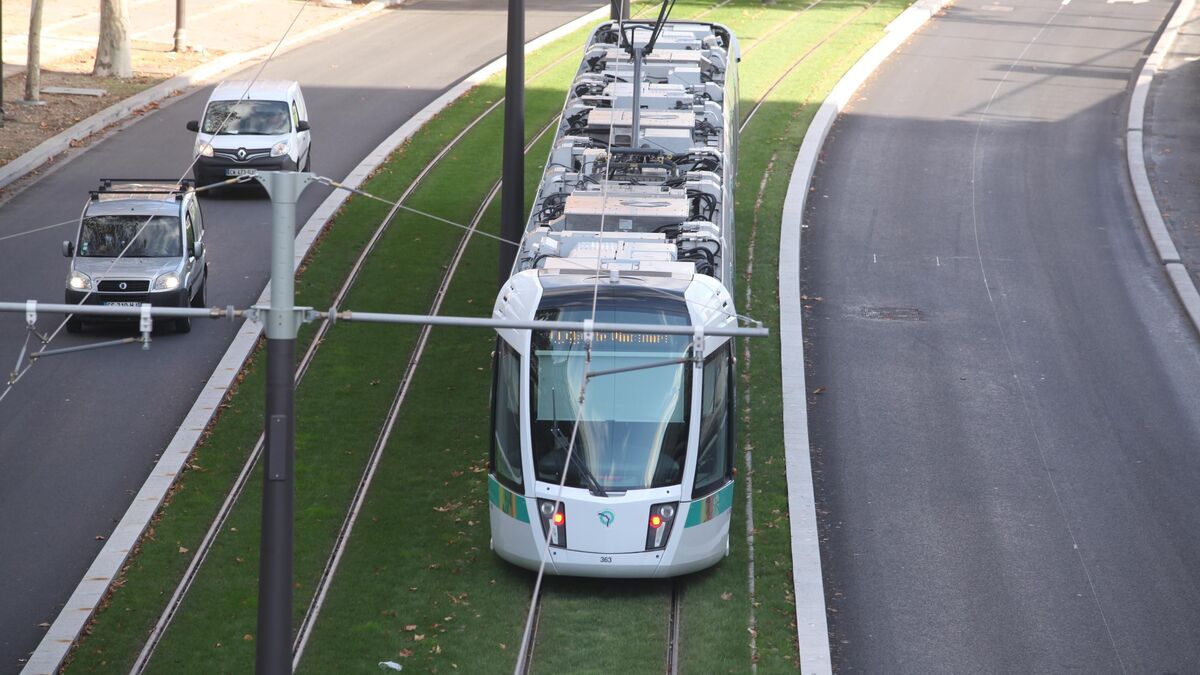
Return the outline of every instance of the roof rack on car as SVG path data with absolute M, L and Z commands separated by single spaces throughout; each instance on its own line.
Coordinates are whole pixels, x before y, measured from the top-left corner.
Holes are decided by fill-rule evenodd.
M 190 178 L 178 179 L 140 178 L 101 178 L 99 188 L 88 192 L 93 201 L 99 200 L 102 195 L 162 196 L 173 195 L 175 199 L 182 199 L 184 193 L 195 190 L 195 180 Z

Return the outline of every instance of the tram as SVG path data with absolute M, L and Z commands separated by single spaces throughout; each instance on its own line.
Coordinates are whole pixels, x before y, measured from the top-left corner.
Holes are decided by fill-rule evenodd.
M 735 384 L 733 339 L 706 335 L 705 330 L 737 326 L 734 299 L 734 191 L 737 150 L 737 39 L 720 24 L 682 21 L 632 22 L 602 24 L 591 33 L 563 112 L 511 277 L 499 291 L 492 317 L 511 320 L 589 321 L 631 325 L 628 331 L 498 330 L 493 383 L 489 491 L 492 549 L 515 565 L 552 574 L 597 577 L 670 577 L 709 567 L 727 555 L 734 488 Z M 647 332 L 646 326 L 687 326 L 693 330 L 686 336 Z

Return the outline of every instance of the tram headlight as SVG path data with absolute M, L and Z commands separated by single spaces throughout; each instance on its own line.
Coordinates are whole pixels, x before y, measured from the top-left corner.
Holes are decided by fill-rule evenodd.
M 678 501 L 653 505 L 650 509 L 646 542 L 646 550 L 655 550 L 665 548 L 672 528 L 674 518 L 677 512 Z
M 550 546 L 558 548 L 566 548 L 565 510 L 565 505 L 560 502 L 555 509 L 555 500 L 538 499 L 539 520 L 542 524 L 543 533 L 548 537 Z

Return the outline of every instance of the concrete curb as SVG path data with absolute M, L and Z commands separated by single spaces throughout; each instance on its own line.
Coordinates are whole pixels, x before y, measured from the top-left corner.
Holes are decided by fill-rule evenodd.
M 103 598 L 193 451 L 240 370 L 246 363 L 262 332 L 261 324 L 245 321 L 139 492 L 22 671 L 20 675 L 49 675 L 56 672 L 73 644 Z M 357 189 L 385 162 L 388 157 L 428 121 L 464 94 L 504 67 L 505 59 L 500 57 L 467 77 L 416 114 L 372 151 L 340 182 Z M 294 269 L 298 269 L 319 235 L 349 197 L 348 191 L 335 190 L 320 205 L 296 235 Z M 528 53 L 591 22 L 608 18 L 607 5 L 526 43 Z M 269 302 L 270 288 L 269 283 L 258 298 L 260 304 Z
M 1200 296 L 1194 282 L 1182 261 L 1159 209 L 1146 168 L 1144 141 L 1145 112 L 1148 105 L 1150 88 L 1157 72 L 1165 60 L 1178 34 L 1180 27 L 1185 23 L 1195 7 L 1195 0 L 1180 0 L 1138 76 L 1131 96 L 1126 135 L 1126 155 L 1129 175 L 1147 231 L 1176 293 L 1195 329 L 1200 333 Z
M 170 97 L 176 92 L 214 80 L 227 73 L 267 57 L 275 47 L 271 44 L 246 52 L 226 55 L 174 77 L 100 111 L 47 140 L 0 168 L 0 189 L 15 182 L 72 147 L 72 143 L 79 142 L 142 109 L 152 104 Z M 290 37 L 279 46 L 280 54 L 312 40 L 343 29 L 368 15 L 398 4 L 395 0 L 376 0 L 360 10 Z
M 781 225 L 779 274 L 781 373 L 783 393 L 784 437 L 791 535 L 792 572 L 795 595 L 797 635 L 801 669 L 804 674 L 831 673 L 831 659 L 811 466 L 811 455 L 808 431 L 802 306 L 800 292 L 802 222 L 810 183 L 818 161 L 821 147 L 836 118 L 855 92 L 888 56 L 951 0 L 918 0 L 885 28 L 886 36 L 875 45 L 842 77 L 818 110 L 805 135 L 794 166 L 784 204 Z

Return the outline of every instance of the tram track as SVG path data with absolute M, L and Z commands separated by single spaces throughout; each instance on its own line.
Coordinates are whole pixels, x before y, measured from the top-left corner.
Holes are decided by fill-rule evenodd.
M 824 46 L 882 1 L 872 0 L 851 16 L 840 22 L 794 59 L 764 90 L 737 129 L 739 134 L 746 130 L 764 103 L 792 73 Z M 676 577 L 672 582 L 667 620 L 664 671 L 669 675 L 680 673 L 681 634 L 684 582 Z M 533 619 L 528 620 L 529 634 L 524 636 L 514 675 L 527 675 L 532 672 L 546 591 L 544 587 L 538 589 L 531 602 L 529 611 Z M 753 531 L 752 491 L 749 480 L 753 469 L 748 447 L 744 456 L 747 473 L 747 531 L 748 545 L 751 551 L 749 562 L 750 623 L 749 628 L 752 658 L 751 663 L 752 671 L 757 672 L 757 648 L 755 644 L 754 596 L 755 578 L 753 551 Z M 825 0 L 814 0 L 783 22 L 774 26 L 747 47 L 742 53 L 743 59 Z M 755 201 L 761 201 L 777 152 L 765 171 Z M 727 0 L 700 13 L 693 18 L 698 19 L 728 4 Z M 749 365 L 749 346 L 745 346 L 744 355 Z M 750 288 L 747 284 L 746 295 L 749 303 Z M 751 232 L 751 248 L 755 233 Z
M 263 432 L 258 439 L 200 544 L 130 671 L 131 675 L 143 673 L 167 629 L 176 615 L 226 521 L 243 493 L 264 448 L 265 436 Z M 401 209 L 432 171 L 469 133 L 505 103 L 505 97 L 500 97 L 470 122 L 438 152 L 405 189 L 363 247 L 335 296 L 333 306 L 340 306 L 352 289 L 367 261 Z M 435 294 L 433 315 L 440 307 L 458 264 L 479 221 L 497 195 L 500 185 L 497 180 L 476 213 Z M 379 448 L 386 443 L 427 340 L 429 329 L 427 325 L 422 329 L 417 348 L 407 366 L 396 398 L 381 428 Z M 296 387 L 301 383 L 333 322 L 327 318 L 321 321 L 297 367 L 294 379 Z M 347 523 L 352 528 L 353 516 L 349 515 L 336 539 L 335 550 L 322 573 L 319 594 L 323 599 L 348 535 Z M 293 651 L 301 651 L 311 631 L 314 604 L 319 611 L 320 604 L 316 595 L 300 626 Z M 527 78 L 527 82 L 533 82 L 577 53 L 570 49 Z M 365 474 L 356 488 L 353 513 L 356 514 L 371 477 Z M 555 124 L 552 120 L 524 149 L 525 153 Z M 380 454 L 373 448 L 368 471 L 373 475 Z M 732 1 L 724 0 L 701 15 Z M 300 659 L 296 653 L 293 670 Z
M 678 578 L 673 578 L 671 586 L 671 596 L 668 623 L 666 654 L 666 675 L 675 675 L 679 672 L 680 637 L 682 618 L 682 606 L 683 584 Z
M 316 592 L 301 624 L 294 646 L 293 670 L 297 667 L 343 553 L 383 452 L 391 435 L 432 331 L 432 326 L 423 324 L 417 343 L 401 379 L 401 383 L 372 452 L 367 467 L 356 489 L 350 510 L 338 534 L 335 546 L 318 582 Z M 502 181 L 497 179 L 473 216 L 438 287 L 429 314 L 437 315 L 470 242 L 483 218 L 499 193 Z M 557 117 L 546 125 L 523 147 L 525 155 L 558 123 Z
M 531 602 L 530 611 L 532 618 L 530 622 L 532 629 L 528 640 L 524 641 L 523 647 L 518 655 L 518 661 L 514 671 L 515 675 L 526 675 L 532 671 L 533 656 L 537 645 L 536 639 L 541 616 L 542 599 L 544 591 L 539 590 Z
M 162 613 L 130 672 L 135 675 L 142 673 L 183 602 L 218 535 L 241 496 L 260 457 L 265 443 L 265 434 L 260 434 L 253 449 L 239 472 L 232 489 L 224 501 Z M 369 258 L 399 212 L 411 196 L 445 157 L 476 127 L 503 104 L 505 99 L 501 97 L 476 117 L 448 142 L 417 175 L 396 201 L 364 246 L 334 298 L 333 306 L 340 306 L 349 294 Z M 320 322 L 297 367 L 293 384 L 300 385 L 333 323 L 327 318 Z M 498 180 L 471 221 L 472 231 L 495 197 L 500 184 Z M 569 51 L 527 78 L 534 81 L 575 54 Z M 435 293 L 434 305 L 439 308 L 453 274 L 446 275 Z M 389 434 L 399 407 L 394 404 L 396 410 L 390 411 L 381 428 L 381 435 L 386 428 Z M 465 249 L 465 243 L 455 253 L 452 269 L 456 267 Z M 552 126 L 553 121 L 525 148 L 526 152 Z M 415 369 L 415 362 L 410 360 L 405 374 L 407 378 L 411 369 Z M 424 330 L 419 345 L 423 348 L 426 338 Z M 339 532 L 337 542 L 343 542 L 344 534 Z M 407 380 L 402 378 L 402 386 L 407 392 Z
M 766 100 L 782 82 L 819 49 L 835 37 L 847 27 L 852 25 L 866 13 L 879 4 L 882 0 L 872 0 L 853 15 L 845 19 L 806 50 L 786 68 L 780 76 L 776 78 L 757 101 L 737 130 L 740 135 L 745 129 Z M 807 11 L 818 3 L 814 3 L 801 11 Z M 753 44 L 751 48 L 763 43 L 760 41 Z M 748 49 L 747 54 L 752 50 Z
M 362 502 L 398 414 L 428 339 L 430 328 L 425 326 L 407 365 L 395 398 L 381 429 L 366 470 L 356 489 L 353 505 L 337 537 L 334 550 L 322 574 L 317 593 L 304 617 L 295 645 L 297 663 L 313 626 Z M 264 439 L 261 435 L 238 476 L 234 486 L 206 534 L 131 672 L 142 673 L 160 640 L 174 617 L 206 558 L 216 538 L 245 488 L 262 451 Z M 501 97 L 470 122 L 419 172 L 376 229 L 359 255 L 335 297 L 334 306 L 339 306 L 351 290 L 370 256 L 405 202 L 424 182 L 430 172 L 477 126 L 504 103 Z M 474 231 L 498 193 L 500 182 L 496 181 L 473 217 L 435 294 L 431 313 L 437 313 Z M 668 621 L 666 669 L 668 673 L 678 672 L 680 619 L 682 614 L 682 582 L 674 581 L 672 585 L 671 603 Z M 764 91 L 738 130 L 744 130 L 766 99 L 799 65 L 821 46 L 879 2 L 875 0 L 852 17 L 841 23 L 797 59 Z M 319 324 L 297 368 L 294 381 L 298 385 L 308 370 L 331 325 L 327 318 Z M 748 54 L 823 0 L 816 0 L 803 8 L 797 15 L 774 27 L 749 46 L 743 55 Z M 531 663 L 542 599 L 539 595 L 532 609 L 535 613 L 534 634 L 529 641 L 527 664 Z M 536 79 L 575 54 L 569 51 L 535 73 L 528 80 Z M 554 125 L 553 120 L 525 147 L 527 153 Z M 728 4 L 732 0 L 725 0 L 693 16 L 698 19 Z
M 680 671 L 682 609 L 683 603 L 684 583 L 680 577 L 670 579 L 671 589 L 669 600 L 665 635 L 664 668 L 665 675 L 678 675 Z M 534 657 L 538 644 L 537 637 L 542 613 L 543 601 L 547 591 L 543 587 L 532 602 L 530 609 L 533 615 L 531 636 L 518 655 L 518 661 L 513 675 L 530 675 L 533 671 Z

